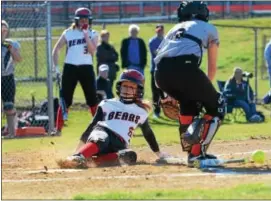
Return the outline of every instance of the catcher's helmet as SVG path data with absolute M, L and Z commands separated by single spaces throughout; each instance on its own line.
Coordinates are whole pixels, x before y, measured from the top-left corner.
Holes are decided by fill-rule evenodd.
M 202 21 L 208 22 L 209 18 L 209 10 L 206 4 L 201 1 L 182 1 L 179 6 L 177 10 L 177 13 L 179 22 L 186 21 L 190 20 L 194 18 L 200 20 L 204 20 Z
M 118 96 L 119 96 L 121 101 L 128 103 L 129 102 L 134 102 L 143 98 L 144 92 L 144 85 L 145 79 L 143 74 L 136 70 L 125 70 L 120 76 L 120 78 L 116 85 L 116 92 Z M 121 93 L 121 83 L 125 81 L 129 81 L 134 83 L 137 84 L 137 89 L 132 100 L 131 97 L 127 97 Z
M 78 8 L 75 12 L 75 17 L 74 17 L 76 25 L 78 26 L 78 23 L 81 18 L 88 18 L 89 20 L 89 24 L 93 23 L 92 22 L 92 13 L 90 9 L 82 7 L 83 8 Z

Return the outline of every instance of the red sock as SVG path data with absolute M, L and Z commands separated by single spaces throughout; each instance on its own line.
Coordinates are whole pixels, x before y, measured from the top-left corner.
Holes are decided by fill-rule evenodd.
M 196 144 L 192 146 L 191 153 L 193 156 L 199 156 L 201 152 L 201 144 Z
M 90 142 L 92 143 L 88 143 L 84 145 L 84 146 L 79 149 L 79 153 L 83 155 L 85 158 L 89 158 L 94 155 L 98 153 L 99 152 L 99 148 L 98 148 L 97 144 Z
M 95 114 L 97 109 L 97 105 L 95 106 L 89 107 L 89 110 L 93 117 L 94 117 Z
M 64 119 L 63 121 L 62 111 L 61 107 L 58 107 L 57 115 L 56 124 L 56 129 L 59 131 L 61 131 L 64 125 Z
M 117 160 L 118 159 L 118 155 L 115 151 L 114 153 L 110 153 L 103 155 L 96 157 L 98 158 L 92 159 L 96 162 L 95 163 L 99 164 L 105 162 L 111 162 L 111 161 L 113 162 Z

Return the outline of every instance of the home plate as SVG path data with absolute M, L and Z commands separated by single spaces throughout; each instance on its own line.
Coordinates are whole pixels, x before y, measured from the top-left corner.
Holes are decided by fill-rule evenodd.
M 26 174 L 37 174 L 44 173 L 42 174 L 55 173 L 70 172 L 75 172 L 84 171 L 81 169 L 50 169 L 46 170 L 39 170 L 25 171 Z

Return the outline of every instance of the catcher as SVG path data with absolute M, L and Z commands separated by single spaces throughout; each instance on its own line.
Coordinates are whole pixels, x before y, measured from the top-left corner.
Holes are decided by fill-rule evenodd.
M 99 105 L 96 113 L 92 122 L 81 136 L 80 143 L 75 154 L 69 157 L 68 156 L 68 161 L 73 162 L 75 167 L 81 166 L 85 166 L 87 159 L 91 159 L 98 164 L 112 162 L 120 159 L 128 164 L 134 164 L 137 159 L 137 155 L 134 151 L 127 149 L 129 145 L 135 129 L 139 126 L 142 130 L 144 136 L 153 152 L 160 158 L 166 157 L 166 154 L 160 152 L 159 147 L 154 134 L 148 122 L 148 114 L 147 110 L 151 107 L 144 103 L 143 103 L 142 99 L 144 92 L 144 76 L 139 72 L 135 70 L 127 70 L 122 73 L 116 87 L 116 92 L 120 99 L 115 99 L 103 100 Z
M 156 65 L 155 78 L 158 87 L 175 99 L 180 103 L 180 115 L 179 119 L 180 125 L 179 130 L 183 151 L 188 152 L 188 166 L 193 166 L 194 160 L 210 159 L 217 158 L 214 156 L 206 153 L 209 146 L 219 127 L 224 115 L 224 99 L 215 89 L 210 80 L 214 80 L 217 66 L 217 55 L 219 43 L 219 39 L 216 27 L 208 23 L 209 13 L 207 6 L 203 2 L 195 1 L 182 1 L 177 11 L 179 22 L 167 34 L 158 49 L 159 49 L 155 60 Z M 206 49 L 208 53 L 208 77 L 200 68 L 203 52 Z M 199 117 L 200 109 L 199 111 L 198 102 L 202 105 L 206 111 L 203 117 Z

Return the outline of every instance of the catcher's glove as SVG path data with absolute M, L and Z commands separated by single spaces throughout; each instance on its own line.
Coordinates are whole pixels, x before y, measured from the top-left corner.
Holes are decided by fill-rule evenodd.
M 179 118 L 179 113 L 180 111 L 178 101 L 177 101 L 171 97 L 170 96 L 166 96 L 168 97 L 164 99 L 161 99 L 160 104 L 163 111 L 164 115 L 170 119 L 174 120 L 178 120 Z

